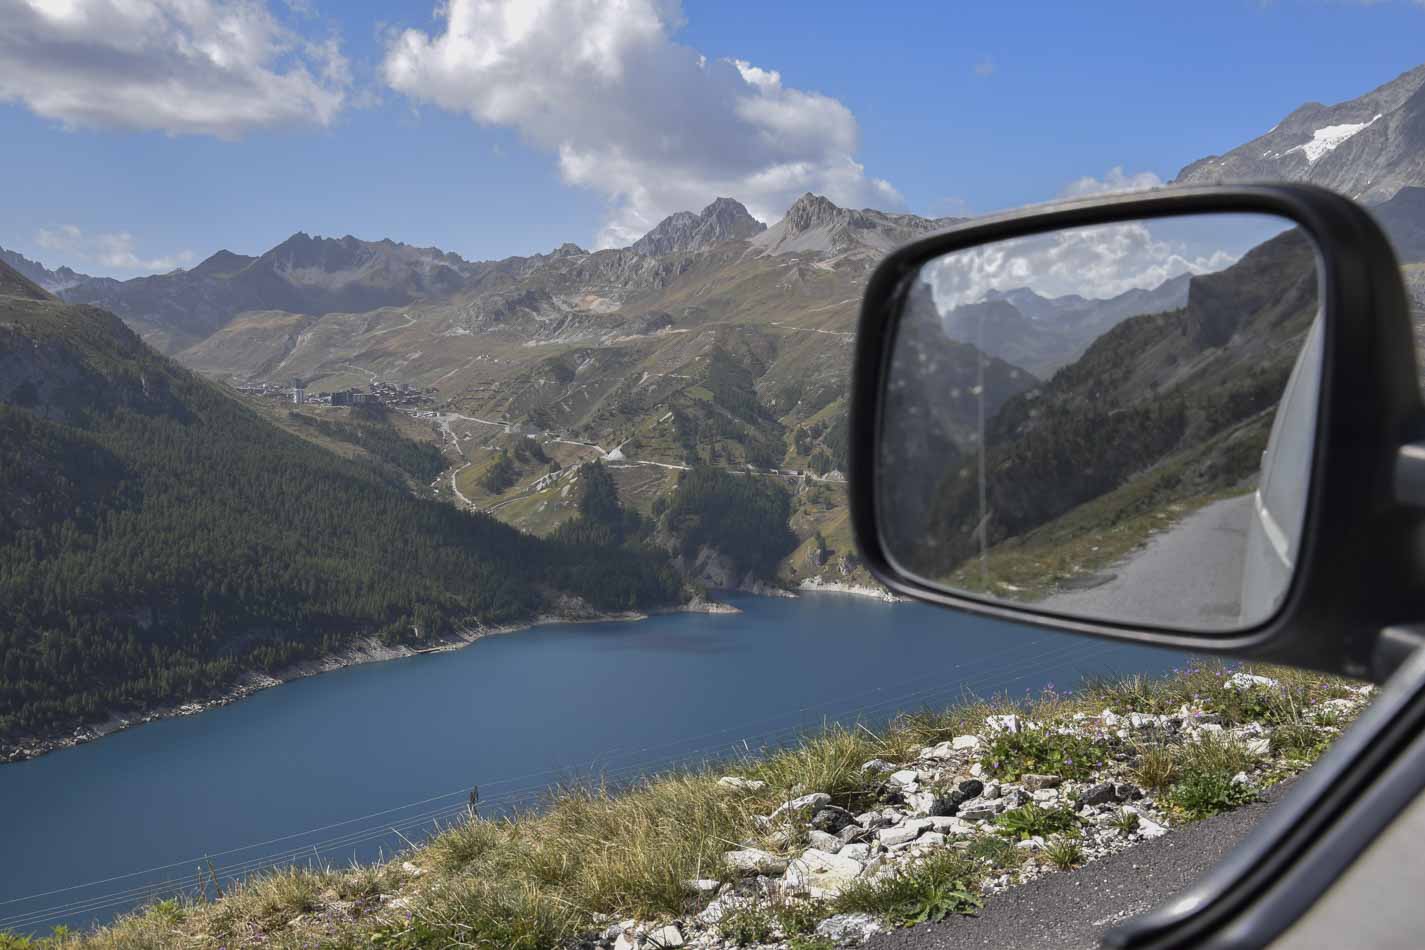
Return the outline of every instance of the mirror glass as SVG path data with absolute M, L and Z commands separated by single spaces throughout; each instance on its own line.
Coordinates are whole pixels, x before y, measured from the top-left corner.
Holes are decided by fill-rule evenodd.
M 935 587 L 1059 615 L 1178 629 L 1223 631 L 1253 626 L 1272 617 L 1288 590 L 1299 544 L 1314 444 L 1321 358 L 1317 248 L 1292 221 L 1270 215 L 1213 215 L 1153 219 L 1063 230 L 974 247 L 930 261 L 910 285 L 894 332 L 878 433 L 877 512 L 884 550 L 897 569 Z

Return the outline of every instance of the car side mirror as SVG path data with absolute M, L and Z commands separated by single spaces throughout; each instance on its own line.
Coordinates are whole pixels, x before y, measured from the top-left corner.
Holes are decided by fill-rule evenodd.
M 1419 617 L 1425 552 L 1419 532 L 1425 492 L 1425 434 L 1407 297 L 1389 243 L 1367 212 L 1343 197 L 1312 187 L 1282 185 L 1182 189 L 1076 202 L 978 220 L 899 249 L 880 264 L 867 287 L 858 331 L 851 423 L 850 487 L 853 528 L 869 569 L 892 590 L 931 602 L 1048 627 L 1198 651 L 1282 661 L 1350 675 L 1383 675 L 1406 624 Z

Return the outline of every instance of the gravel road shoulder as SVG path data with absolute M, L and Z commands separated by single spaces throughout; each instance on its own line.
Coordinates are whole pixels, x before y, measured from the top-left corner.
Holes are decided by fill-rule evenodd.
M 994 947 L 1003 950 L 1038 950 L 1044 948 L 1096 948 L 1103 932 L 1123 920 L 1155 908 L 1192 883 L 1228 853 L 1283 795 L 1289 782 L 1270 789 L 1261 801 L 1197 823 L 1176 828 L 1166 835 L 1068 873 L 1048 874 L 990 899 L 977 918 L 960 917 L 876 936 L 863 945 L 870 950 Z

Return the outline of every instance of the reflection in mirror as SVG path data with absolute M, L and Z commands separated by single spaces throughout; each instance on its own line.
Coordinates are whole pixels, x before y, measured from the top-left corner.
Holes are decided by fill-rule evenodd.
M 1060 615 L 1193 630 L 1241 629 L 1269 620 L 1288 591 L 1301 531 L 1314 441 L 1321 354 L 1316 247 L 1290 220 L 1267 215 L 1198 215 L 1066 230 L 980 246 L 929 261 L 907 293 L 889 357 L 878 443 L 877 512 L 885 553 L 899 569 L 932 586 Z

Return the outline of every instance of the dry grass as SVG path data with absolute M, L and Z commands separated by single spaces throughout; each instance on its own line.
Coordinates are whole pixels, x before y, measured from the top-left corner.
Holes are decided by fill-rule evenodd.
M 669 772 L 621 789 L 583 786 L 555 790 L 544 809 L 510 819 L 461 822 L 444 829 L 428 843 L 385 864 L 347 869 L 286 869 L 255 877 L 215 901 L 165 901 L 90 934 L 65 934 L 32 946 L 110 950 L 170 947 L 383 947 L 404 950 L 432 947 L 532 948 L 558 946 L 599 928 L 601 916 L 667 919 L 698 910 L 700 901 L 685 885 L 692 879 L 721 877 L 723 852 L 745 843 L 779 850 L 754 820 L 795 795 L 821 790 L 852 811 L 871 804 L 882 777 L 860 769 L 870 758 L 909 762 L 922 747 L 983 728 L 984 716 L 1013 710 L 1050 723 L 1081 713 L 1175 710 L 1185 702 L 1204 704 L 1228 723 L 1257 717 L 1278 724 L 1299 722 L 1315 702 L 1345 693 L 1343 681 L 1278 669 L 1262 670 L 1285 684 L 1280 694 L 1227 688 L 1224 669 L 1211 665 L 1162 680 L 1135 679 L 1096 683 L 1073 694 L 1047 693 L 1031 703 L 969 700 L 949 709 L 904 715 L 885 729 L 831 726 L 795 745 L 701 768 Z M 995 853 L 961 855 L 877 894 L 857 892 L 866 906 L 897 903 L 902 917 L 930 915 L 959 906 L 968 862 L 1011 867 L 1024 858 L 1011 848 L 992 843 Z M 1247 764 L 1247 752 L 1234 743 L 1206 741 L 1176 754 L 1154 743 L 1134 751 L 1138 780 L 1155 791 L 1169 791 L 1188 774 L 1228 775 Z M 734 791 L 716 784 L 727 773 L 763 780 L 768 786 L 759 792 Z M 0 950 L 28 946 L 18 938 L 0 936 Z M 418 877 L 401 868 L 407 860 L 424 871 Z M 1075 861 L 1066 843 L 1064 861 Z

